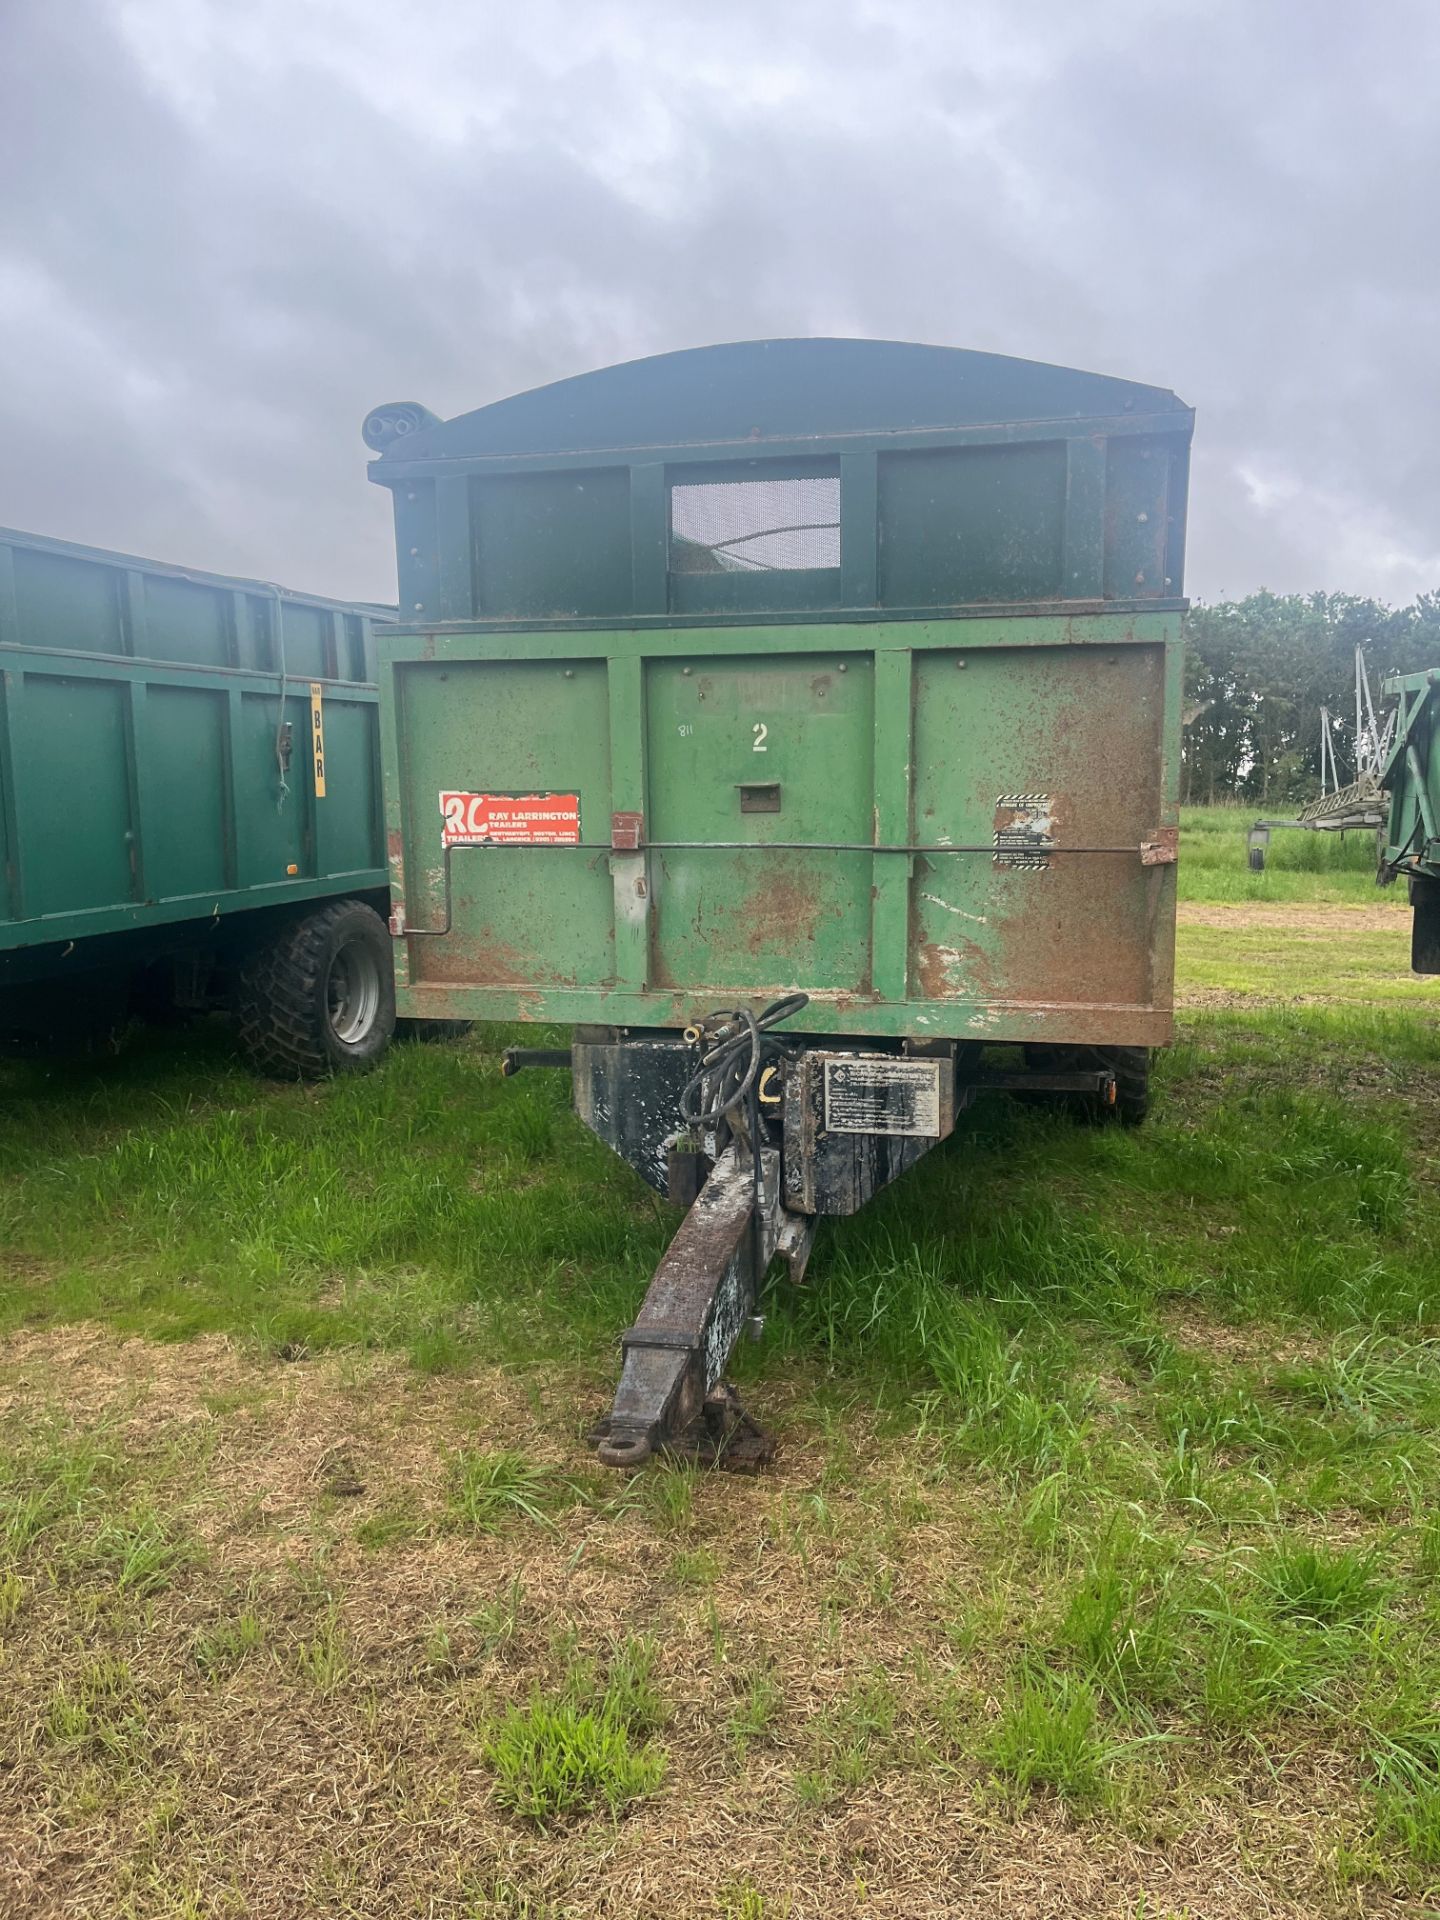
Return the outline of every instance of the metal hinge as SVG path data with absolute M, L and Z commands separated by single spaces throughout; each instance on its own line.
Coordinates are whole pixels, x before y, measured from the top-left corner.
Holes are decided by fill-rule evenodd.
M 1141 865 L 1150 866 L 1175 863 L 1178 858 L 1178 826 L 1165 826 L 1156 829 L 1141 842 L 1140 851 Z

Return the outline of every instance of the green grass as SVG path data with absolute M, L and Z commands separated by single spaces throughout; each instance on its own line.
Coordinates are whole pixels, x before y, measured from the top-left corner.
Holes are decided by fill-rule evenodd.
M 625 1313 L 637 1268 L 653 1262 L 666 1238 L 665 1221 L 628 1181 L 616 1181 L 604 1148 L 573 1133 L 558 1076 L 534 1074 L 512 1087 L 493 1072 L 494 1056 L 446 1048 L 397 1048 L 378 1075 L 307 1090 L 264 1087 L 237 1065 L 224 1028 L 202 1026 L 181 1037 L 143 1036 L 122 1064 L 93 1067 L 0 1063 L 0 1244 L 24 1256 L 0 1298 L 0 1327 L 44 1316 L 93 1317 L 169 1339 L 237 1326 L 280 1355 L 343 1346 L 397 1346 L 430 1371 L 464 1364 L 482 1347 L 499 1360 L 584 1351 Z M 578 1208 L 573 1197 L 593 1180 L 595 1192 Z M 563 1155 L 552 1146 L 557 1127 L 566 1135 Z
M 193 1647 L 193 1657 L 200 1670 L 210 1678 L 224 1678 L 238 1670 L 250 1656 L 265 1645 L 265 1629 L 262 1620 L 252 1611 L 243 1608 L 234 1618 L 222 1619 L 214 1627 L 196 1632 Z
M 653 1791 L 664 1774 L 663 1756 L 646 1746 L 636 1747 L 624 1725 L 605 1714 L 537 1701 L 527 1708 L 511 1710 L 493 1729 L 484 1746 L 484 1758 L 494 1771 L 497 1802 L 524 1819 L 543 1826 L 563 1817 L 591 1812 L 603 1805 L 612 1813 L 619 1813 L 628 1803 Z
M 669 1711 L 655 1684 L 656 1647 L 652 1640 L 630 1639 L 615 1649 L 602 1676 L 590 1661 L 572 1662 L 561 1690 L 546 1696 L 536 1695 L 523 1707 L 512 1707 L 483 1732 L 481 1755 L 493 1773 L 496 1803 L 526 1822 L 542 1826 L 605 1809 L 616 1816 L 630 1803 L 653 1792 L 665 1774 L 665 1753 L 649 1738 L 669 1721 Z
M 447 1504 L 456 1523 L 475 1532 L 491 1532 L 516 1516 L 540 1525 L 551 1525 L 551 1510 L 559 1503 L 574 1496 L 574 1488 L 549 1469 L 532 1462 L 511 1449 L 488 1452 L 463 1452 L 454 1460 Z
M 1272 832 L 1263 873 L 1252 873 L 1248 867 L 1247 833 L 1260 817 L 1277 817 L 1286 810 L 1251 806 L 1193 807 L 1182 809 L 1178 896 L 1183 901 L 1296 903 L 1316 901 L 1364 905 L 1397 896 L 1376 891 L 1376 835 L 1364 830 L 1342 834 L 1278 828 Z
M 1099 1798 L 1113 1754 L 1098 1728 L 1098 1706 L 1094 1690 L 1083 1680 L 1037 1667 L 1026 1667 L 1013 1679 L 983 1752 L 999 1775 L 1022 1794 L 1036 1787 L 1048 1788 L 1065 1800 L 1083 1804 Z
M 1391 926 L 1346 930 L 1338 942 L 1334 926 L 1315 926 L 1298 932 L 1275 920 L 1264 925 L 1182 924 L 1177 937 L 1187 1002 L 1205 1004 L 1206 997 L 1223 996 L 1228 1000 L 1322 1002 L 1329 1008 L 1345 1003 L 1368 1010 L 1408 1004 L 1421 1014 L 1435 1006 L 1435 983 L 1410 973 L 1410 916 L 1401 903 L 1391 902 L 1383 909 Z

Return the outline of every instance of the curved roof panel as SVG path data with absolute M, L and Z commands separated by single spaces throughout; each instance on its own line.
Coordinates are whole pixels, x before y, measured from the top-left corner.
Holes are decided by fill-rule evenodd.
M 962 349 L 886 341 L 820 338 L 738 342 L 671 352 L 567 378 L 439 423 L 418 408 L 416 426 L 389 444 L 377 464 L 664 448 L 954 429 L 995 424 L 1189 412 L 1167 389 L 1039 362 Z

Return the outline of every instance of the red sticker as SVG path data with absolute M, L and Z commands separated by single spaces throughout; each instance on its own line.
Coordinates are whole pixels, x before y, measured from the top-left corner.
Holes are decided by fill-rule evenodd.
M 579 795 L 574 793 L 498 794 L 442 791 L 439 796 L 443 847 L 485 845 L 574 845 L 580 842 Z

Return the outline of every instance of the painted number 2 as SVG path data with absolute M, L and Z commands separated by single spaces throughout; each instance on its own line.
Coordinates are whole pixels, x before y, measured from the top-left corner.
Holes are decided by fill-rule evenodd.
M 758 753 L 767 751 L 766 741 L 768 736 L 768 728 L 766 724 L 756 722 L 752 729 L 754 736 L 753 751 Z

